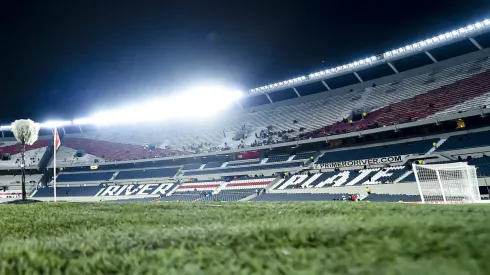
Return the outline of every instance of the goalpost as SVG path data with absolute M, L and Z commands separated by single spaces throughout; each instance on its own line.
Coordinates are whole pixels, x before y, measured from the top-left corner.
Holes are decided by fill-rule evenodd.
M 418 187 L 422 203 L 469 203 L 481 200 L 479 190 L 476 172 L 476 168 L 465 163 L 449 163 L 447 164 L 437 164 L 421 165 L 413 164 L 413 170 Z

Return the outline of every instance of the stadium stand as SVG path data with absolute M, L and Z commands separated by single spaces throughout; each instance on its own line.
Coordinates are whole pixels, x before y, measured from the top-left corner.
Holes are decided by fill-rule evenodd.
M 156 147 L 153 152 L 144 146 L 130 144 L 126 144 L 96 139 L 86 138 L 70 137 L 66 136 L 63 141 L 63 146 L 78 150 L 82 150 L 89 154 L 99 157 L 107 161 L 114 161 L 133 160 L 178 155 L 182 154 L 176 151 L 163 149 Z
M 176 167 L 171 167 L 173 168 L 158 168 L 142 170 L 124 170 L 119 172 L 114 179 L 117 180 L 137 179 L 154 178 L 159 178 L 174 177 L 180 169 Z
M 490 131 L 482 131 L 484 132 L 479 132 L 467 134 L 454 135 L 449 137 L 441 146 L 437 148 L 437 151 L 446 151 L 451 150 L 471 148 L 485 146 L 490 146 Z
M 83 196 L 95 196 L 100 189 L 102 189 L 98 186 L 78 186 L 76 187 L 58 187 L 56 191 L 57 191 L 57 196 L 61 197 L 78 196 L 82 197 Z M 40 197 L 53 197 L 54 193 L 53 188 L 40 188 L 34 193 L 33 198 Z
M 428 117 L 440 116 L 467 110 L 469 106 L 480 107 L 486 105 L 474 103 L 480 99 L 488 97 L 487 87 L 490 81 L 489 76 L 490 60 L 486 59 L 472 61 L 393 82 L 355 90 L 348 93 L 337 94 L 313 101 L 281 106 L 271 109 L 258 110 L 254 112 L 232 113 L 215 121 L 223 128 L 219 129 L 211 127 L 198 127 L 194 129 L 182 129 L 147 135 L 145 131 L 126 131 L 122 134 L 115 129 L 109 128 L 96 134 L 90 133 L 77 134 L 77 137 L 66 136 L 62 145 L 77 150 L 83 150 L 88 154 L 107 161 L 141 159 L 220 151 L 245 147 L 279 143 L 294 140 L 298 137 L 302 139 L 325 136 L 413 121 Z M 350 124 L 346 121 L 342 121 L 346 113 L 348 118 L 352 118 L 353 110 L 362 103 L 362 109 L 369 110 L 368 115 Z M 234 134 L 242 129 L 245 120 L 248 136 L 242 141 L 233 140 Z M 60 156 L 58 161 L 73 163 L 73 157 Z M 148 144 L 158 144 L 151 151 Z M 190 150 L 182 148 L 195 148 Z
M 207 163 L 204 167 L 204 169 L 215 168 L 221 167 L 224 164 L 221 162 L 209 162 L 211 163 Z
M 301 153 L 297 153 L 292 160 L 299 160 L 306 159 L 310 159 L 310 158 L 315 156 L 316 152 L 303 152 Z
M 183 166 L 182 170 L 193 170 L 198 169 L 200 168 L 202 164 L 194 163 L 196 164 L 187 164 Z
M 475 165 L 477 169 L 477 175 L 480 177 L 490 177 L 490 158 L 488 157 L 483 157 L 479 158 L 471 159 L 472 160 L 468 161 L 468 164 L 473 165 Z
M 0 167 L 9 168 L 20 167 L 20 157 L 21 147 L 20 143 L 16 142 L 4 141 L 0 146 Z M 30 167 L 32 168 L 38 166 L 39 162 L 43 155 L 46 150 L 46 148 L 49 144 L 49 140 L 37 140 L 33 145 L 29 146 L 26 145 L 26 156 L 25 154 L 26 167 Z M 9 156 L 8 158 L 4 158 L 3 156 Z
M 227 167 L 240 166 L 249 165 L 258 164 L 262 161 L 259 159 L 256 160 L 248 161 L 229 162 L 226 166 Z
M 286 162 L 286 163 L 258 165 L 252 166 L 240 166 L 227 168 L 213 169 L 204 170 L 188 171 L 184 171 L 184 176 L 193 176 L 209 174 L 217 174 L 234 173 L 238 173 L 254 171 L 269 170 L 276 170 L 280 169 L 289 168 L 300 167 L 304 162 Z
M 320 89 L 316 95 L 306 96 L 300 95 L 305 85 L 294 85 L 299 91 L 298 98 L 266 106 L 242 107 L 219 117 L 211 123 L 167 124 L 163 128 L 152 125 L 129 126 L 123 130 L 118 126 L 96 127 L 82 132 L 82 126 L 74 125 L 63 137 L 62 146 L 57 154 L 57 163 L 64 168 L 56 180 L 67 185 L 73 182 L 94 185 L 104 182 L 103 186 L 71 187 L 59 190 L 59 194 L 90 196 L 142 195 L 161 196 L 160 201 L 237 201 L 255 196 L 254 201 L 336 200 L 342 198 L 344 190 L 363 190 L 367 185 L 378 184 L 386 190 L 397 183 L 413 183 L 415 178 L 410 166 L 410 161 L 448 162 L 455 161 L 459 153 L 443 154 L 447 151 L 488 146 L 489 131 L 447 135 L 456 125 L 443 125 L 431 118 L 453 118 L 469 110 L 479 111 L 477 123 L 474 114 L 472 118 L 475 127 L 483 127 L 488 110 L 479 109 L 490 107 L 490 52 L 485 49 L 432 64 L 347 86 L 330 88 L 327 84 L 318 82 Z M 0 147 L 0 153 L 10 153 L 11 159 L 0 162 L 0 168 L 10 164 L 18 167 L 19 144 L 7 139 Z M 477 158 L 470 152 L 463 157 L 476 166 L 479 177 L 490 177 L 490 162 L 487 157 Z M 51 141 L 42 139 L 27 149 L 29 164 L 34 166 Z M 412 195 L 379 194 L 366 196 L 367 201 L 418 201 Z M 376 165 L 353 165 L 341 163 L 400 156 L 404 158 Z M 0 183 L 18 184 L 19 175 L 1 174 Z M 36 192 L 35 196 L 53 196 L 53 188 L 43 188 Z M 404 123 L 412 128 L 406 131 L 395 128 Z M 42 175 L 32 175 L 33 187 Z M 312 193 L 300 193 L 295 189 L 311 189 Z M 167 178 L 174 178 L 178 182 L 160 183 Z M 333 189 L 336 194 L 315 194 Z M 314 164 L 306 160 L 321 155 Z M 389 145 L 366 144 L 380 141 Z M 442 144 L 434 151 L 434 142 Z M 416 128 L 425 122 L 427 127 Z M 267 175 L 254 177 L 253 173 Z M 483 150 L 477 154 L 485 156 Z M 291 142 L 286 146 L 280 143 Z
M 63 183 L 68 182 L 100 182 L 107 181 L 113 177 L 114 173 L 115 172 L 94 172 L 92 173 L 62 173 L 57 176 L 57 182 Z
M 279 155 L 277 156 L 270 156 L 267 161 L 267 163 L 282 162 L 283 162 L 288 160 L 290 156 L 288 155 Z

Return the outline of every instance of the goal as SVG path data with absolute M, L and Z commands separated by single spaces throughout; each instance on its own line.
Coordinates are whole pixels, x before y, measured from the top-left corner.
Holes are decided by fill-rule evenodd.
M 481 200 L 479 191 L 478 182 L 476 174 L 476 168 L 465 163 L 450 163 L 444 164 L 421 165 L 413 164 L 413 170 L 417 183 L 422 203 L 469 203 Z

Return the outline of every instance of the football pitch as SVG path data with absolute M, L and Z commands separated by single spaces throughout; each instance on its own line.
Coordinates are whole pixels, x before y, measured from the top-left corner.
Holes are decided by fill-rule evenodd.
M 378 274 L 489 274 L 490 250 L 490 205 L 413 205 L 393 203 L 315 202 L 298 203 L 132 203 L 42 203 L 26 205 L 0 205 L 0 274 Z

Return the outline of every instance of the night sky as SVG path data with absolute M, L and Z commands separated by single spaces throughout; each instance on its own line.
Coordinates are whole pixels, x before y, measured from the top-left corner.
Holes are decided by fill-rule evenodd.
M 6 124 L 17 118 L 30 118 L 40 121 L 83 117 L 103 108 L 114 108 L 142 98 L 168 94 L 204 83 L 219 83 L 243 90 L 287 79 L 369 56 L 489 17 L 490 0 L 432 0 L 390 1 L 376 0 L 366 1 L 332 0 L 318 1 L 234 0 L 126 1 L 122 0 L 74 1 L 19 1 L 3 2 L 0 11 L 1 96 L 0 123 Z

